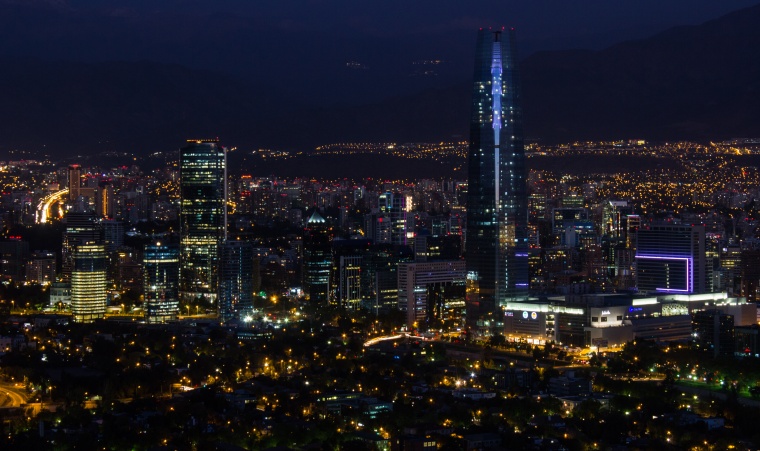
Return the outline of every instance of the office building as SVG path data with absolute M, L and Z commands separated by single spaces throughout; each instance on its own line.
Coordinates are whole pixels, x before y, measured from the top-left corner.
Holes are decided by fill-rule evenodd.
M 315 210 L 307 222 L 303 238 L 303 283 L 304 293 L 310 301 L 317 303 L 327 303 L 330 285 L 330 273 L 332 265 L 332 254 L 331 250 L 332 234 L 332 229 L 321 215 Z
M 175 245 L 157 243 L 145 246 L 143 257 L 143 290 L 146 322 L 151 323 L 160 323 L 176 319 L 179 312 L 179 248 Z
M 190 140 L 188 145 L 180 150 L 180 297 L 189 300 L 204 298 L 213 302 L 216 297 L 218 286 L 218 271 L 219 247 L 226 237 L 227 212 L 226 207 L 226 149 L 220 146 L 217 140 Z
M 735 326 L 734 316 L 717 309 L 708 309 L 694 312 L 692 323 L 692 342 L 696 349 L 704 351 L 712 355 L 713 357 L 733 355 L 735 346 L 734 328 Z
M 500 308 L 508 302 L 528 300 L 528 213 L 525 160 L 515 44 L 514 31 L 479 30 L 477 42 L 468 163 L 467 227 L 465 245 L 468 278 L 467 319 L 474 326 L 479 318 L 489 315 L 498 320 Z
M 30 255 L 29 248 L 29 242 L 23 240 L 18 236 L 13 236 L 6 240 L 0 241 L 0 277 L 6 281 L 21 282 L 25 280 L 25 266 Z
M 115 191 L 113 185 L 107 181 L 99 184 L 96 190 L 95 208 L 97 216 L 101 218 L 113 218 L 115 214 Z
M 75 246 L 73 254 L 73 266 L 71 276 L 71 307 L 74 319 L 78 322 L 90 322 L 105 316 L 107 299 L 106 289 L 107 285 L 106 281 L 107 259 L 103 244 L 87 243 Z
M 112 252 L 123 246 L 124 242 L 125 231 L 123 222 L 115 220 L 104 219 L 100 221 L 100 225 L 103 235 L 103 241 L 107 251 Z
M 89 243 L 101 243 L 101 231 L 92 212 L 81 212 L 69 211 L 64 218 L 65 227 L 62 240 L 62 272 L 61 277 L 62 281 L 66 282 L 70 281 L 74 265 L 73 255 L 76 246 Z
M 69 192 L 69 200 L 76 200 L 81 194 L 81 166 L 77 164 L 73 164 L 68 167 L 67 179 Z
M 50 287 L 50 296 L 49 305 L 57 310 L 63 310 L 66 308 L 70 308 L 71 304 L 71 284 L 63 282 L 53 282 Z
M 342 255 L 336 257 L 338 265 L 338 288 L 336 293 L 337 303 L 341 306 L 349 310 L 357 310 L 361 307 L 362 297 L 362 255 Z
M 26 282 L 35 284 L 46 285 L 52 284 L 56 279 L 56 256 L 54 252 L 44 251 L 34 251 L 26 266 Z
M 640 293 L 679 293 L 684 294 L 705 293 L 709 275 L 706 267 L 705 246 L 705 225 L 656 224 L 639 230 L 637 236 L 636 271 L 637 288 Z
M 228 241 L 220 246 L 219 293 L 219 309 L 222 320 L 245 317 L 253 312 L 254 281 L 253 271 L 254 267 L 254 249 L 252 243 L 239 241 Z
M 398 269 L 398 301 L 400 310 L 406 311 L 407 326 L 426 330 L 434 325 L 435 320 L 451 320 L 453 326 L 461 326 L 458 322 L 461 318 L 461 312 L 464 308 L 465 280 L 466 279 L 465 262 L 458 260 L 456 261 L 416 262 L 400 263 Z

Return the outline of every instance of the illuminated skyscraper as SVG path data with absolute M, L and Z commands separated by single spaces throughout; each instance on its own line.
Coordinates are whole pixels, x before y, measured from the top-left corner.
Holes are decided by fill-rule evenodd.
M 65 228 L 63 233 L 62 246 L 62 269 L 61 280 L 65 282 L 69 282 L 74 268 L 74 254 L 76 246 L 91 243 L 101 243 L 101 234 L 100 229 L 91 212 L 79 212 L 69 211 L 64 218 Z
M 213 300 L 217 297 L 219 246 L 225 239 L 227 218 L 226 205 L 226 149 L 220 146 L 216 140 L 189 140 L 187 146 L 180 150 L 180 182 L 181 192 L 180 217 L 180 297 L 188 300 L 200 297 Z
M 105 316 L 107 299 L 106 290 L 106 278 L 107 262 L 105 249 L 103 244 L 87 243 L 75 246 L 73 254 L 73 269 L 71 275 L 71 307 L 74 319 L 78 322 L 89 322 Z
M 176 245 L 157 244 L 146 245 L 143 260 L 143 287 L 146 321 L 150 323 L 158 323 L 176 319 L 179 312 L 178 289 L 179 265 L 179 251 Z
M 526 300 L 528 293 L 528 245 L 527 226 L 528 218 L 526 176 L 522 123 L 514 38 L 514 32 L 480 30 L 477 40 L 468 164 L 467 230 L 466 235 L 466 263 L 468 275 L 468 322 L 474 325 L 478 319 L 490 314 L 494 320 L 499 320 L 499 315 L 495 315 L 505 303 Z

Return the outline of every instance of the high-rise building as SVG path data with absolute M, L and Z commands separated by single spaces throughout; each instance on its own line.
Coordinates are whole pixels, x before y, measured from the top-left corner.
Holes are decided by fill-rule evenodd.
M 71 307 L 74 319 L 78 322 L 91 322 L 96 319 L 105 317 L 107 297 L 106 291 L 107 287 L 106 281 L 107 261 L 105 249 L 102 244 L 87 243 L 75 246 L 73 254 L 73 269 L 71 275 Z
M 68 166 L 68 176 L 69 200 L 76 200 L 81 194 L 81 166 L 77 164 L 73 164 Z
M 514 31 L 479 30 L 477 41 L 468 164 L 467 228 L 465 242 L 468 285 L 468 322 L 473 326 L 483 315 L 496 314 L 505 303 L 528 300 L 528 214 L 525 159 Z
M 332 254 L 331 250 L 332 230 L 321 215 L 315 210 L 308 221 L 304 231 L 303 250 L 303 288 L 306 295 L 313 303 L 327 303 L 328 295 L 330 284 L 330 273 L 332 265 Z
M 99 184 L 96 190 L 96 214 L 101 218 L 113 218 L 115 214 L 115 191 L 113 185 L 109 182 L 104 182 Z
M 180 149 L 180 296 L 185 299 L 192 299 L 201 297 L 214 301 L 218 287 L 218 273 L 219 245 L 225 240 L 227 219 L 226 202 L 226 149 L 220 146 L 217 140 L 189 140 L 187 146 Z
M 457 260 L 455 261 L 418 262 L 400 263 L 398 269 L 398 301 L 400 310 L 405 311 L 406 315 L 407 326 L 425 329 L 434 325 L 434 320 L 443 321 L 447 319 L 453 320 L 452 325 L 460 326 L 456 319 L 461 317 L 461 313 L 457 315 L 456 310 L 462 310 L 465 284 L 465 262 Z
M 253 313 L 254 282 L 254 248 L 250 242 L 238 241 L 228 241 L 220 246 L 219 292 L 218 296 L 220 316 L 223 320 L 227 320 Z
M 362 257 L 357 255 L 338 256 L 338 279 L 339 283 L 336 295 L 339 305 L 350 310 L 358 310 L 361 305 L 362 298 L 361 287 L 362 289 L 361 278 Z
M 12 236 L 6 240 L 0 241 L 0 278 L 7 281 L 22 282 L 25 278 L 25 273 L 24 269 L 30 254 L 29 249 L 29 242 L 23 240 L 18 236 Z
M 83 244 L 101 242 L 101 232 L 99 226 L 96 222 L 92 212 L 81 212 L 69 211 L 64 218 L 65 226 L 62 239 L 62 273 L 61 277 L 62 281 L 66 282 L 70 281 L 74 265 L 73 257 L 76 246 Z
M 26 282 L 35 284 L 48 285 L 54 283 L 56 279 L 56 255 L 54 252 L 44 251 L 34 251 L 26 266 Z
M 143 287 L 146 321 L 150 323 L 160 323 L 176 319 L 179 312 L 178 285 L 179 273 L 179 248 L 175 245 L 157 243 L 145 246 L 143 258 Z
M 115 220 L 105 219 L 100 221 L 100 225 L 103 235 L 103 241 L 107 251 L 109 252 L 113 252 L 124 244 L 124 239 L 125 231 L 123 222 Z
M 638 291 L 644 293 L 660 292 L 682 294 L 705 293 L 708 276 L 706 268 L 705 245 L 705 225 L 655 224 L 648 228 L 639 230 L 636 258 L 636 278 Z
M 709 309 L 694 312 L 692 319 L 692 341 L 695 348 L 710 353 L 713 357 L 733 355 L 735 346 L 734 339 L 734 335 L 735 319 L 733 315 L 728 314 L 716 309 Z

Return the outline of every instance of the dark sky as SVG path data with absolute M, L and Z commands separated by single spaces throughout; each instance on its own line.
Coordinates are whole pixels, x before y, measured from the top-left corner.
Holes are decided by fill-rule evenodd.
M 68 0 L 70 7 L 125 8 L 145 12 L 161 10 L 196 14 L 227 13 L 253 18 L 285 30 L 367 34 L 385 36 L 401 35 L 426 31 L 431 32 L 471 30 L 481 26 L 501 25 L 516 26 L 520 31 L 522 40 L 529 44 L 529 51 L 570 46 L 593 47 L 599 48 L 624 39 L 646 36 L 673 26 L 697 24 L 734 10 L 757 4 L 757 0 L 470 0 L 242 0 Z M 66 3 L 65 0 L 47 0 L 56 3 Z
M 516 27 L 521 58 L 540 50 L 601 49 L 625 40 L 643 38 L 677 25 L 696 25 L 759 2 L 755 0 L 300 0 L 0 0 L 0 4 L 24 5 L 26 15 L 19 17 L 0 17 L 0 54 L 51 60 L 98 61 L 149 61 L 178 64 L 195 69 L 209 69 L 239 77 L 313 104 L 348 103 L 356 104 L 433 88 L 444 88 L 467 80 L 471 75 L 475 30 L 480 27 Z M 444 61 L 434 68 L 420 66 L 420 62 L 434 60 Z M 310 84 L 302 82 L 307 73 Z
M 758 4 L 757 0 L 213 0 L 0 0 L 0 62 L 4 63 L 0 81 L 13 88 L 15 103 L 5 99 L 0 118 L 20 146 L 32 141 L 41 129 L 47 130 L 43 143 L 66 141 L 51 135 L 62 135 L 75 144 L 91 134 L 97 143 L 117 141 L 138 147 L 163 137 L 170 141 L 200 132 L 228 137 L 234 141 L 275 147 L 292 134 L 292 122 L 313 125 L 297 133 L 315 143 L 403 136 L 414 139 L 460 134 L 466 123 L 467 85 L 472 78 L 476 30 L 481 27 L 516 27 L 518 56 L 535 61 L 562 55 L 531 55 L 543 50 L 604 49 L 622 41 L 648 38 L 671 27 L 698 25 L 737 10 Z M 617 54 L 615 47 L 607 52 L 570 52 L 574 55 Z M 754 48 L 736 57 L 737 61 L 753 60 Z M 710 44 L 696 43 L 698 55 Z M 73 111 L 70 123 L 58 119 Z M 754 25 L 753 16 L 740 15 Z M 420 132 L 422 126 L 440 124 Z

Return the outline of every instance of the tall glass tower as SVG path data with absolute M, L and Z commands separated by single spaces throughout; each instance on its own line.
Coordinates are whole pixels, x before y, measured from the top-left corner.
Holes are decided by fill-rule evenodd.
M 159 323 L 177 319 L 179 313 L 178 290 L 179 260 L 179 251 L 176 245 L 156 243 L 144 247 L 143 268 L 143 288 L 146 322 L 151 323 Z
M 303 242 L 303 287 L 306 295 L 313 304 L 327 304 L 330 285 L 330 272 L 332 265 L 332 228 L 328 226 L 326 220 L 315 210 L 308 221 L 304 231 Z
M 225 321 L 236 317 L 242 318 L 253 313 L 254 272 L 254 248 L 250 242 L 234 241 L 228 241 L 220 246 L 219 285 L 219 293 L 218 297 L 220 317 Z
M 475 325 L 481 320 L 502 321 L 498 311 L 507 303 L 528 300 L 528 219 L 526 175 L 518 74 L 517 69 L 514 30 L 482 30 L 478 32 L 472 102 L 471 127 L 468 157 L 468 181 L 466 251 L 466 262 L 468 283 L 467 304 L 468 324 Z
M 227 212 L 226 207 L 227 188 L 226 183 L 226 149 L 220 146 L 217 140 L 189 140 L 187 146 L 180 150 L 180 185 L 181 189 L 180 212 L 180 297 L 185 300 L 190 300 L 200 297 L 213 301 L 217 295 L 219 247 L 226 237 Z
M 106 279 L 107 261 L 105 249 L 102 244 L 89 242 L 75 247 L 73 254 L 73 269 L 71 275 L 71 297 L 73 318 L 77 322 L 92 322 L 96 319 L 103 318 L 106 312 L 107 296 L 107 283 Z

